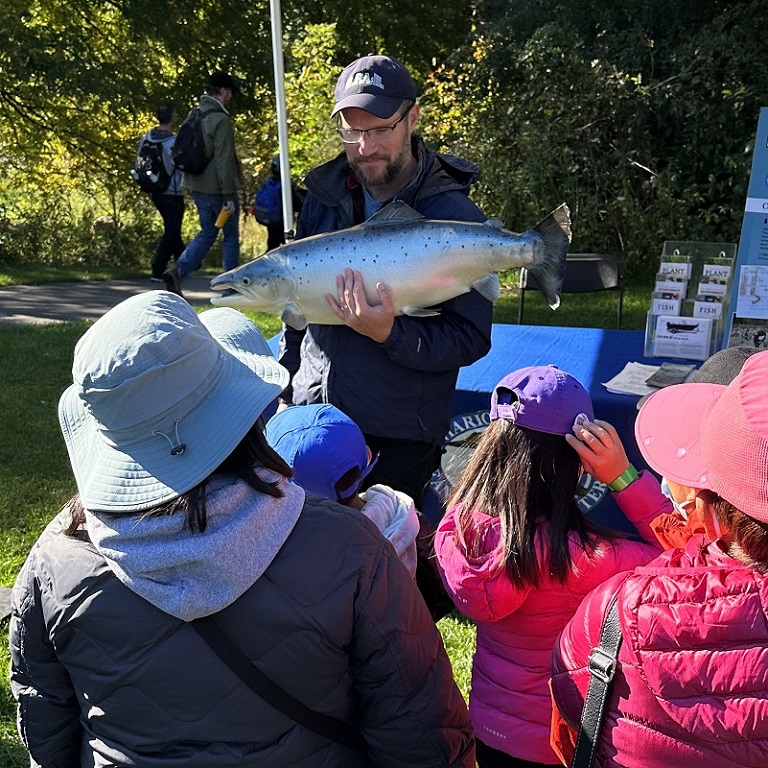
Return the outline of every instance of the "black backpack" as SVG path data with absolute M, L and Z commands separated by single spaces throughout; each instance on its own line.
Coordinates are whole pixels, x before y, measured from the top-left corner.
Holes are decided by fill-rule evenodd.
M 151 139 L 147 136 L 142 140 L 131 175 L 143 191 L 153 194 L 161 194 L 165 192 L 169 185 L 172 177 L 165 165 L 163 157 L 164 142 L 168 139 L 158 140 Z
M 202 113 L 199 107 L 194 107 L 190 112 L 183 124 L 179 128 L 172 151 L 175 167 L 188 174 L 196 175 L 202 173 L 212 159 L 206 153 L 202 127 L 204 117 L 215 112 L 225 112 L 220 108 L 215 108 Z

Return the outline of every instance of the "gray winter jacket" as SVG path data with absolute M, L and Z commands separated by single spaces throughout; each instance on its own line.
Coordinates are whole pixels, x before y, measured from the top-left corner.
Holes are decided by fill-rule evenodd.
M 209 513 L 220 514 L 224 534 L 230 521 L 221 505 L 254 510 L 221 558 L 247 571 L 258 570 L 250 550 L 265 551 L 263 538 L 275 542 L 267 567 L 244 592 L 216 614 L 217 622 L 251 661 L 283 688 L 311 708 L 359 726 L 368 746 L 367 756 L 318 736 L 274 710 L 232 674 L 187 623 L 160 609 L 125 585 L 145 578 L 141 561 L 117 554 L 121 528 L 100 531 L 101 545 L 115 562 L 106 560 L 84 529 L 74 538 L 62 533 L 69 517 L 62 511 L 39 537 L 15 585 L 11 626 L 11 687 L 19 703 L 19 730 L 35 765 L 57 768 L 121 766 L 206 768 L 262 766 L 474 766 L 474 744 L 466 707 L 456 687 L 442 641 L 409 574 L 374 524 L 360 513 L 311 496 L 296 515 L 265 514 L 270 527 L 260 536 L 259 496 L 245 486 L 236 498 L 209 499 Z M 182 564 L 177 552 L 168 552 L 174 563 L 161 578 L 157 569 L 148 581 L 179 578 L 176 605 L 192 573 L 219 572 L 220 563 L 199 561 Z M 179 515 L 156 519 L 121 518 L 127 536 L 147 523 L 165 527 Z

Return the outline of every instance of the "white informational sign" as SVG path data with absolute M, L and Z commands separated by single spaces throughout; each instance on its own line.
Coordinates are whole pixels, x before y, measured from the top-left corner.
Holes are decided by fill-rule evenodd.
M 768 265 L 743 265 L 740 271 L 735 312 L 737 317 L 748 318 L 768 319 Z

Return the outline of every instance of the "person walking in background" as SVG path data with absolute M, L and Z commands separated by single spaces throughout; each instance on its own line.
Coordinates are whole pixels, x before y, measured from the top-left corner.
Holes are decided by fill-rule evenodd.
M 158 124 L 143 136 L 139 143 L 137 154 L 137 170 L 143 159 L 158 150 L 158 159 L 162 164 L 162 171 L 148 167 L 143 170 L 154 177 L 154 185 L 160 185 L 150 189 L 151 198 L 163 221 L 163 233 L 151 263 L 151 281 L 163 283 L 163 274 L 172 258 L 179 259 L 185 248 L 181 233 L 185 207 L 181 182 L 181 172 L 175 169 L 171 152 L 175 139 L 173 132 L 176 115 L 172 104 L 164 102 L 159 105 L 156 114 Z
M 437 317 L 395 316 L 387 286 L 369 286 L 379 293 L 380 305 L 369 305 L 361 273 L 348 270 L 337 278 L 338 295 L 328 301 L 342 325 L 311 325 L 303 332 L 284 326 L 280 359 L 292 374 L 292 386 L 282 395 L 282 405 L 330 402 L 361 427 L 367 446 L 380 457 L 363 486 L 379 483 L 408 494 L 421 509 L 429 480 L 440 462 L 443 440 L 449 428 L 451 408 L 459 367 L 471 364 L 490 350 L 492 303 L 474 290 L 441 304 Z M 414 132 L 419 114 L 416 89 L 407 69 L 399 60 L 383 55 L 369 55 L 353 61 L 340 75 L 336 87 L 333 113 L 344 150 L 334 159 L 309 172 L 304 181 L 308 191 L 297 226 L 297 238 L 345 229 L 366 220 L 392 200 L 403 201 L 427 218 L 475 222 L 487 219 L 467 195 L 479 169 L 463 160 L 431 151 Z
M 551 701 L 549 692 L 550 658 L 558 635 L 589 591 L 614 574 L 648 562 L 659 553 L 659 548 L 627 540 L 620 534 L 596 526 L 580 512 L 575 496 L 581 472 L 580 458 L 564 439 L 580 419 L 594 419 L 590 395 L 576 379 L 553 366 L 534 366 L 513 371 L 498 383 L 492 393 L 489 424 L 452 492 L 445 518 L 439 523 L 434 543 L 439 569 L 457 608 L 477 623 L 477 644 L 473 660 L 470 710 L 477 741 L 477 757 L 479 768 L 508 768 L 558 764 L 558 757 L 550 746 Z
M 183 173 L 183 187 L 191 191 L 199 215 L 200 231 L 171 268 L 163 274 L 167 289 L 182 296 L 182 281 L 191 273 L 199 269 L 221 230 L 216 223 L 223 210 L 227 219 L 220 228 L 223 233 L 223 270 L 227 271 L 239 265 L 239 205 L 237 193 L 242 184 L 241 166 L 236 153 L 232 121 L 227 108 L 238 90 L 235 80 L 225 72 L 218 71 L 211 74 L 205 92 L 201 97 L 197 107 L 202 114 L 202 131 L 206 154 L 210 159 L 200 174 Z
M 693 536 L 682 546 L 672 547 L 650 563 L 614 577 L 588 595 L 562 633 L 552 656 L 552 693 L 558 717 L 553 720 L 553 742 L 559 743 L 564 763 L 571 759 L 589 680 L 591 654 L 601 643 L 601 628 L 610 606 L 615 603 L 622 641 L 606 701 L 595 764 L 611 768 L 725 768 L 765 766 L 768 739 L 768 455 L 768 351 L 749 356 L 736 378 L 727 386 L 700 382 L 671 385 L 650 396 L 642 405 L 635 424 L 638 445 L 648 465 L 668 479 L 676 504 L 695 512 L 705 529 L 704 534 Z
M 289 480 L 293 471 L 267 443 L 259 418 L 289 380 L 258 329 L 235 309 L 212 309 L 198 315 L 184 299 L 165 291 L 151 291 L 126 299 L 93 324 L 75 346 L 72 383 L 59 400 L 59 419 L 79 492 L 41 535 L 24 564 L 13 591 L 10 635 L 12 692 L 19 702 L 19 732 L 35 766 L 120 766 L 208 768 L 294 766 L 474 768 L 472 727 L 441 639 L 409 574 L 371 519 L 333 502 L 310 496 Z M 262 672 L 273 686 L 258 695 L 244 680 L 251 668 Z M 215 629 L 231 642 L 224 662 L 207 637 Z M 289 713 L 284 702 L 289 696 L 300 706 Z M 227 663 L 242 660 L 237 673 Z
M 270 163 L 270 174 L 260 189 L 256 192 L 252 212 L 257 222 L 266 227 L 267 231 L 267 252 L 285 243 L 285 226 L 283 214 L 281 173 L 279 156 L 275 156 Z M 291 185 L 292 203 L 294 216 L 300 214 L 304 196 L 292 181 Z M 291 230 L 293 225 L 291 221 Z

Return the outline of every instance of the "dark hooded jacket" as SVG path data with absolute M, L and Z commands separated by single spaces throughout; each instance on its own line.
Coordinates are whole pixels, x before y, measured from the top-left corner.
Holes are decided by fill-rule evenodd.
M 280 361 L 292 373 L 292 387 L 283 396 L 295 404 L 329 402 L 345 412 L 369 435 L 441 444 L 448 430 L 458 369 L 486 355 L 491 345 L 492 304 L 474 290 L 438 305 L 440 316 L 423 318 L 397 316 L 390 337 L 381 345 L 343 325 L 311 325 L 303 332 L 285 326 Z M 476 166 L 458 158 L 434 153 L 415 135 L 412 146 L 420 164 L 412 182 L 392 198 L 405 202 L 428 219 L 481 222 L 487 219 L 467 195 L 479 172 Z M 343 152 L 339 156 L 309 173 L 304 182 L 309 192 L 301 212 L 297 233 L 297 238 L 344 229 L 363 221 L 364 193 Z
M 62 511 L 44 531 L 26 561 L 14 588 L 10 634 L 12 691 L 19 702 L 19 730 L 35 766 L 97 768 L 116 766 L 219 768 L 336 766 L 340 768 L 427 766 L 474 767 L 474 743 L 468 715 L 440 637 L 407 570 L 371 520 L 357 512 L 283 484 L 286 496 L 276 500 L 221 478 L 207 494 L 208 524 L 205 533 L 188 531 L 180 514 L 141 520 L 132 515 L 99 520 L 87 512 L 88 526 L 73 537 L 62 532 L 70 516 Z M 275 710 L 234 675 L 180 616 L 198 617 L 215 611 L 215 621 L 254 665 L 308 707 L 359 727 L 367 746 L 367 755 L 318 735 Z M 229 541 L 228 552 L 213 549 L 218 541 Z

